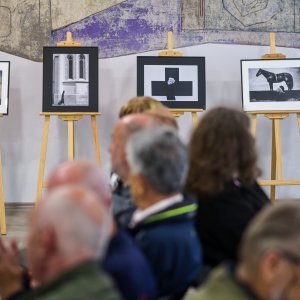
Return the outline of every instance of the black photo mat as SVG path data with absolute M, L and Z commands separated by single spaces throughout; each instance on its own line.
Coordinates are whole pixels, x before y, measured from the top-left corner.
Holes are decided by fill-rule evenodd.
M 69 112 L 98 112 L 98 51 L 98 47 L 44 47 L 43 74 L 43 112 L 56 112 L 60 113 Z
M 137 59 L 137 96 L 150 96 L 160 101 L 169 108 L 180 109 L 205 109 L 206 105 L 205 61 L 205 57 L 159 57 L 139 56 Z M 147 74 L 151 71 L 151 75 Z

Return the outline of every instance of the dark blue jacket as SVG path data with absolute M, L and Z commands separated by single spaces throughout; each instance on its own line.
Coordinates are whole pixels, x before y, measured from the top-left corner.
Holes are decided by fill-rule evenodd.
M 170 207 L 158 213 L 151 215 L 135 226 L 132 231 L 137 243 L 148 259 L 152 267 L 158 283 L 158 292 L 159 296 L 173 295 L 177 295 L 185 292 L 189 286 L 193 284 L 197 279 L 202 268 L 202 259 L 201 248 L 194 225 L 194 218 L 197 208 L 197 206 L 194 200 L 186 200 Z
M 117 185 L 112 193 L 112 198 L 113 214 L 115 219 L 119 226 L 123 228 L 127 228 L 129 224 L 132 217 L 133 213 L 136 209 L 136 207 L 134 203 L 131 195 L 131 191 L 129 186 L 124 186 L 122 182 L 119 180 L 117 184 Z
M 124 300 L 149 300 L 156 299 L 156 282 L 153 273 L 149 264 L 144 256 L 135 244 L 131 236 L 123 230 L 119 229 L 116 235 L 112 239 L 109 245 L 106 257 L 102 263 L 102 267 L 113 279 L 117 288 L 120 292 Z

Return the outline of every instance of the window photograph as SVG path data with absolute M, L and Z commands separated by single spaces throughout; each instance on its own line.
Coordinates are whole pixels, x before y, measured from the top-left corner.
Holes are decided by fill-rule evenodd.
M 69 112 L 73 111 L 94 112 L 98 110 L 98 55 L 97 48 L 93 47 L 44 47 L 44 94 L 43 111 L 54 111 Z M 50 82 L 50 75 L 52 79 Z

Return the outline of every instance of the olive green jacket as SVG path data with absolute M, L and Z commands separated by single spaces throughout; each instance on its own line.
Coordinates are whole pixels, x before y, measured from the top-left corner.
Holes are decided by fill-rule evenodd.
M 196 291 L 190 291 L 184 299 L 187 300 L 256 300 L 256 298 L 252 295 L 244 288 L 240 285 L 237 282 L 226 266 L 222 265 L 214 270 L 209 277 L 205 283 Z
M 117 300 L 121 299 L 112 284 L 109 278 L 100 271 L 96 263 L 92 262 L 86 262 L 71 270 L 63 274 L 56 279 L 34 290 L 25 293 L 13 298 L 17 300 L 99 300 L 97 299 L 106 300 Z

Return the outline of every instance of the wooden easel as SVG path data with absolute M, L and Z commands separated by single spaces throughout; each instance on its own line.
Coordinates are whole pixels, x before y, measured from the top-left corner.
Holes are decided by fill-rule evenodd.
M 282 172 L 282 153 L 281 144 L 280 125 L 281 121 L 287 117 L 292 113 L 297 113 L 299 126 L 300 127 L 300 111 L 254 111 L 249 113 L 251 114 L 252 124 L 252 132 L 254 136 L 256 135 L 257 115 L 262 114 L 266 117 L 272 121 L 272 143 L 271 166 L 271 180 L 263 180 L 259 181 L 260 185 L 265 186 L 270 186 L 270 197 L 272 202 L 274 202 L 276 197 L 276 186 L 295 185 L 300 185 L 300 180 L 284 180 Z M 284 54 L 276 53 L 275 38 L 275 33 L 270 33 L 270 43 L 271 53 L 262 56 L 263 59 L 282 59 L 287 57 Z
M 191 113 L 193 126 L 194 128 L 196 127 L 198 123 L 198 119 L 197 114 L 199 112 L 203 112 L 203 109 L 170 109 L 170 111 L 173 115 L 175 117 L 179 117 L 183 115 L 184 115 L 185 112 L 189 112 Z M 179 57 L 183 55 L 182 52 L 176 51 L 173 48 L 173 34 L 172 32 L 168 32 L 168 50 L 162 51 L 159 54 L 159 56 L 166 56 L 171 57 L 169 56 Z
M 90 116 L 91 118 L 92 127 L 94 144 L 97 162 L 100 163 L 101 159 L 99 138 L 98 135 L 98 130 L 96 116 L 101 115 L 101 113 L 85 112 L 63 113 L 59 113 L 45 112 L 40 114 L 45 117 L 44 124 L 41 152 L 39 170 L 37 190 L 36 201 L 39 202 L 42 196 L 42 192 L 44 185 L 44 174 L 46 157 L 48 138 L 49 129 L 50 121 L 51 116 L 56 116 L 63 121 L 67 122 L 68 130 L 68 159 L 73 160 L 75 155 L 74 132 L 74 123 L 79 120 L 86 116 Z M 66 47 L 80 47 L 81 44 L 73 41 L 71 32 L 67 32 L 67 36 L 66 41 L 64 41 L 57 43 L 57 46 Z
M 0 153 L 0 227 L 2 236 L 7 234 L 6 221 L 5 207 L 4 192 L 3 183 L 2 164 L 2 159 L 1 150 Z M 3 117 L 2 113 L 1 115 L 0 113 L 0 117 Z

